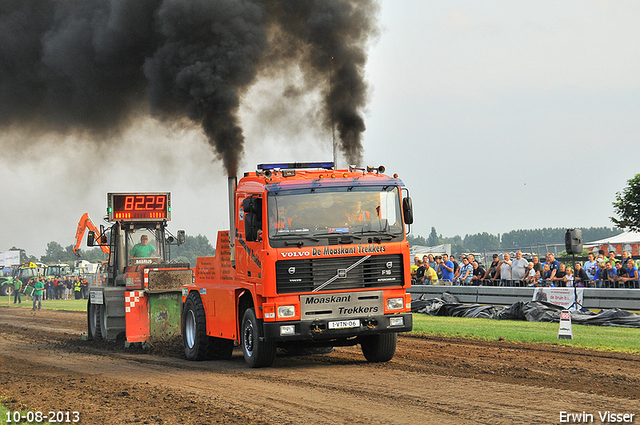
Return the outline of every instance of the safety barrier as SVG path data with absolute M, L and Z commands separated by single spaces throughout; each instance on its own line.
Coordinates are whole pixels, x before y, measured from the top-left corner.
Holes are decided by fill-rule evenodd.
M 457 298 L 462 304 L 474 303 L 488 305 L 508 306 L 520 301 L 526 302 L 532 300 L 535 287 L 501 287 L 467 286 L 421 285 L 414 285 L 409 290 L 413 299 L 418 299 L 423 295 L 427 298 L 441 298 L 444 292 L 449 292 Z M 614 289 L 584 288 L 584 296 L 583 307 L 596 310 L 617 308 L 634 311 L 640 311 L 640 291 L 633 289 Z

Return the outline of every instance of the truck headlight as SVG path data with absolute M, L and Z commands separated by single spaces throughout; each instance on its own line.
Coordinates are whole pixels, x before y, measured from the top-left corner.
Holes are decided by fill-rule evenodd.
M 404 318 L 400 316 L 401 317 L 391 317 L 390 320 L 390 327 L 399 326 L 403 326 L 404 324 Z
M 402 298 L 390 298 L 388 299 L 387 300 L 387 309 L 390 310 L 398 310 L 403 308 L 404 303 L 404 299 Z
M 295 335 L 295 325 L 283 325 L 285 326 L 280 326 L 280 336 L 286 336 Z
M 285 318 L 294 317 L 296 313 L 295 312 L 295 306 L 291 305 L 287 305 L 283 306 L 278 306 L 278 317 L 281 318 Z

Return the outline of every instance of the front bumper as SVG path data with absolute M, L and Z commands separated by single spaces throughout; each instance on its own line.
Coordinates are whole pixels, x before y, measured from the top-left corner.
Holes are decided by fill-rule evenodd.
M 315 341 L 317 342 L 352 338 L 354 337 L 372 335 L 389 332 L 407 332 L 412 330 L 412 313 L 403 313 L 399 314 L 355 317 L 349 317 L 349 320 L 356 319 L 360 321 L 360 327 L 341 329 L 329 329 L 328 322 L 341 320 L 336 318 L 330 319 L 321 319 L 310 321 L 297 321 L 263 322 L 264 335 L 264 339 L 268 341 Z M 280 331 L 282 326 L 294 326 L 295 329 L 293 333 L 289 335 L 282 336 Z M 396 325 L 392 326 L 390 322 L 393 317 L 396 321 L 402 317 L 402 325 Z

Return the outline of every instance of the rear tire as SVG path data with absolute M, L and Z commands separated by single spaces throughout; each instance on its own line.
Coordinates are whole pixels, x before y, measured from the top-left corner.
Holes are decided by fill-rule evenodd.
M 246 364 L 251 368 L 268 367 L 272 365 L 275 359 L 277 347 L 276 342 L 267 342 L 263 340 L 263 334 L 262 323 L 258 321 L 253 308 L 249 308 L 244 311 L 241 329 L 241 345 Z
M 96 322 L 97 324 L 95 309 L 96 311 L 97 306 L 91 303 L 90 299 L 87 303 L 87 330 L 88 340 L 91 341 L 96 339 Z
M 397 343 L 397 333 L 393 332 L 394 333 L 385 333 L 363 337 L 361 344 L 362 351 L 368 362 L 386 362 L 391 360 L 395 354 Z
M 89 304 L 88 314 L 89 316 L 89 339 L 92 339 L 96 341 L 107 341 L 106 332 L 106 317 L 102 318 L 104 317 L 103 310 L 104 306 L 101 304 Z
M 96 311 L 97 311 L 96 334 L 98 338 L 104 341 L 107 341 L 107 329 L 108 329 L 107 325 L 106 304 L 102 304 L 97 306 Z
M 182 328 L 183 342 L 186 358 L 194 361 L 218 359 L 219 360 L 227 360 L 231 359 L 234 346 L 234 340 L 213 337 L 207 336 L 206 325 L 206 315 L 202 301 L 197 292 L 191 292 L 187 298 L 184 307 L 182 317 Z
M 193 361 L 207 360 L 209 351 L 208 339 L 206 332 L 206 318 L 203 304 L 199 295 L 195 292 L 191 292 L 186 299 L 182 315 L 182 328 L 183 342 L 186 358 Z

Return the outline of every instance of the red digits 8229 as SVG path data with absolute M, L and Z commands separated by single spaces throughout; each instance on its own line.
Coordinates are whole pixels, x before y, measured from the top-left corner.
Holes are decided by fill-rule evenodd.
M 126 196 L 125 198 L 124 211 L 133 209 L 134 199 L 134 197 L 132 196 Z

